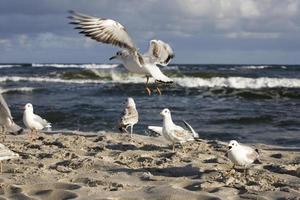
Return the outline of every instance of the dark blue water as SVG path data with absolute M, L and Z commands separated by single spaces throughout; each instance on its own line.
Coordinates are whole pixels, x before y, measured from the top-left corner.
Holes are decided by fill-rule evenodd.
M 147 95 L 144 89 L 144 78 L 136 75 L 127 73 L 123 67 L 114 65 L 59 64 L 0 64 L 0 87 L 12 110 L 15 120 L 22 125 L 22 110 L 16 108 L 20 105 L 30 102 L 34 105 L 35 112 L 52 122 L 54 131 L 60 129 L 87 131 L 117 131 L 116 125 L 122 109 L 122 104 L 129 95 L 135 99 L 140 116 L 140 121 L 135 127 L 135 131 L 140 134 L 145 134 L 147 125 L 162 125 L 162 119 L 159 113 L 163 108 L 170 108 L 174 121 L 180 124 L 183 119 L 189 122 L 200 134 L 202 138 L 224 140 L 236 139 L 242 142 L 256 142 L 294 146 L 300 146 L 300 66 L 264 65 L 259 66 L 245 65 L 174 65 L 162 68 L 166 74 L 175 80 L 175 84 L 168 86 L 162 86 L 163 95 L 159 96 L 155 93 L 151 96 Z

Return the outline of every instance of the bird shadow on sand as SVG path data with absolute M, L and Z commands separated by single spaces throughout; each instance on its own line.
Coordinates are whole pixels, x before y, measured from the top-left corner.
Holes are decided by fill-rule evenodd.
M 287 174 L 292 176 L 299 177 L 300 179 L 300 175 L 298 174 L 297 174 L 296 170 L 288 170 L 278 165 L 270 164 L 272 165 L 267 165 L 263 167 L 265 169 L 271 172 L 281 174 Z
M 109 144 L 104 147 L 111 150 L 125 151 L 130 150 L 134 150 L 151 151 L 161 151 L 170 150 L 170 147 L 163 146 L 159 146 L 152 144 L 146 144 L 140 147 L 137 146 L 133 144 L 129 144 L 120 143 L 116 144 Z
M 109 172 L 115 173 L 122 172 L 129 174 L 144 172 L 149 172 L 153 175 L 156 176 L 175 177 L 189 177 L 193 179 L 196 179 L 201 178 L 202 175 L 210 172 L 205 171 L 201 171 L 198 167 L 194 167 L 191 165 L 185 165 L 187 166 L 176 167 L 156 168 L 158 167 L 142 168 L 135 169 L 129 168 L 117 168 L 109 170 Z

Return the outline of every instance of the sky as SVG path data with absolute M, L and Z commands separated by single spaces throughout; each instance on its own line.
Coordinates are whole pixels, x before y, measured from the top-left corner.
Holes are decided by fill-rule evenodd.
M 120 22 L 127 30 L 141 52 L 147 51 L 150 39 L 160 39 L 170 44 L 175 52 L 173 63 L 208 64 L 300 64 L 300 0 L 142 0 L 13 0 L 0 0 L 0 63 L 110 63 L 109 59 L 119 48 L 97 42 L 80 35 L 68 22 L 68 10 L 75 10 L 79 12 L 94 16 L 113 19 Z

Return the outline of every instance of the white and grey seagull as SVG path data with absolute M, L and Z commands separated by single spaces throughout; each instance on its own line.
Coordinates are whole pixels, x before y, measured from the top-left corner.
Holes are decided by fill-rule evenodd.
M 244 167 L 245 173 L 246 175 L 246 172 L 247 168 L 259 158 L 259 154 L 257 149 L 254 149 L 248 146 L 239 144 L 236 140 L 231 140 L 228 145 L 229 150 L 227 151 L 226 156 L 230 159 L 233 164 L 232 169 L 234 169 L 235 165 L 238 165 Z
M 172 49 L 170 45 L 160 40 L 151 40 L 148 51 L 143 54 L 141 54 L 126 30 L 125 27 L 118 22 L 111 19 L 100 18 L 78 13 L 74 11 L 70 11 L 71 16 L 68 17 L 72 20 L 70 23 L 76 25 L 75 29 L 81 30 L 80 33 L 86 36 L 99 42 L 113 45 L 122 48 L 122 50 L 117 52 L 115 56 L 111 57 L 110 60 L 115 59 L 119 59 L 128 71 L 133 73 L 142 74 L 146 76 L 146 89 L 149 95 L 152 93 L 148 86 L 148 82 L 150 77 L 154 78 L 156 83 L 171 83 L 174 81 L 162 73 L 158 65 L 166 66 L 174 58 L 174 54 Z M 156 85 L 157 92 L 161 94 L 160 89 Z
M 28 103 L 24 106 L 23 121 L 24 125 L 25 123 L 26 128 L 30 129 L 30 134 L 29 136 L 31 140 L 33 139 L 34 141 L 37 137 L 37 132 L 46 128 L 46 129 L 50 129 L 51 127 L 51 123 L 50 123 L 46 120 L 42 118 L 38 115 L 34 114 L 33 107 L 34 106 L 30 103 Z
M 194 141 L 194 140 L 199 138 L 199 134 L 186 122 L 184 122 L 187 127 L 190 130 L 187 130 L 175 124 L 174 123 L 172 119 L 170 110 L 166 108 L 162 110 L 160 114 L 163 116 L 163 125 L 162 129 L 160 129 L 156 127 L 155 129 L 158 131 L 162 130 L 162 134 L 167 140 L 172 142 L 173 147 L 173 151 L 175 151 L 175 144 L 178 143 L 182 144 L 189 141 Z
M 127 98 L 126 106 L 119 121 L 118 126 L 118 127 L 121 132 L 125 132 L 128 133 L 127 128 L 130 127 L 130 137 L 132 137 L 133 130 L 133 126 L 138 123 L 138 117 L 139 119 L 138 111 L 137 111 L 135 102 L 133 98 L 129 97 L 130 98 Z
M 5 132 L 20 133 L 23 129 L 19 126 L 13 121 L 13 116 L 12 118 L 11 112 L 6 102 L 1 93 L 0 94 L 0 126 L 2 130 L 2 132 Z

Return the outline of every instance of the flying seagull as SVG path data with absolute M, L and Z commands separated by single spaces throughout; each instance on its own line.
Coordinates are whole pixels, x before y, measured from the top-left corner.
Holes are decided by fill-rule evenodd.
M 156 83 L 171 83 L 174 81 L 162 73 L 158 65 L 166 66 L 174 58 L 174 54 L 172 49 L 170 45 L 160 40 L 151 40 L 148 51 L 143 54 L 141 54 L 126 30 L 125 27 L 118 22 L 111 19 L 100 18 L 96 17 L 90 16 L 73 11 L 69 11 L 71 15 L 69 17 L 72 21 L 69 23 L 76 25 L 75 29 L 79 29 L 81 34 L 83 34 L 88 37 L 102 43 L 107 43 L 123 49 L 117 52 L 115 56 L 111 57 L 110 60 L 115 59 L 120 60 L 125 67 L 129 72 L 145 75 L 147 79 L 145 88 L 149 95 L 151 95 L 151 91 L 148 86 L 148 82 L 150 77 L 154 78 Z M 158 93 L 161 94 L 160 88 L 156 87 Z
M 20 133 L 23 129 L 14 122 L 9 108 L 6 102 L 1 93 L 0 94 L 0 127 L 1 127 L 3 132 L 6 133 L 4 132 Z

